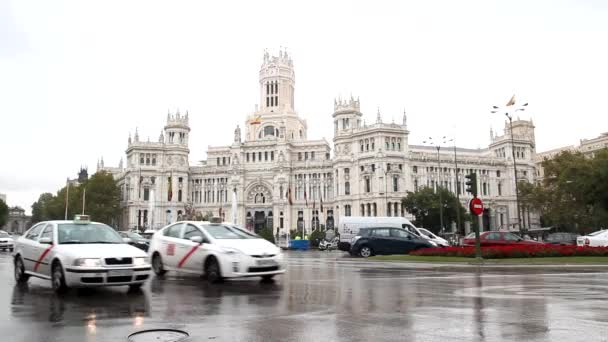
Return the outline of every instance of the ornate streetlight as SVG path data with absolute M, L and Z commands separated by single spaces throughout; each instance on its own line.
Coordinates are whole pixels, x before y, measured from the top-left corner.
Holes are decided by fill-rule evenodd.
M 442 136 L 444 137 L 434 139 L 430 137 L 422 143 L 435 147 L 437 151 L 437 159 L 438 163 L 437 176 L 437 191 L 439 195 L 440 222 L 440 228 L 442 232 L 444 231 L 443 216 L 443 202 L 441 188 L 440 190 L 441 185 L 440 181 L 441 175 L 441 165 L 440 154 L 441 144 L 445 145 L 448 141 L 446 136 Z
M 518 229 L 522 232 L 521 218 L 519 202 L 518 181 L 516 156 L 514 146 L 514 141 L 512 121 L 513 116 L 516 112 L 520 111 L 524 111 L 526 106 L 528 106 L 528 103 L 524 103 L 523 105 L 519 106 L 515 106 L 515 97 L 514 94 L 510 101 L 502 108 L 498 106 L 493 106 L 491 113 L 498 113 L 504 111 L 505 116 L 509 119 L 511 140 L 511 146 L 513 162 L 515 184 L 516 206 Z

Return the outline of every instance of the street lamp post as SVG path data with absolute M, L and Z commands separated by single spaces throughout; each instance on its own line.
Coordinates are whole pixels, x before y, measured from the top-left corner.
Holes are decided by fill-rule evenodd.
M 455 172 L 456 186 L 455 190 L 456 194 L 457 202 L 458 205 L 456 209 L 457 217 L 457 232 L 460 233 L 460 220 L 461 222 L 460 215 L 460 209 L 461 205 L 459 197 L 460 189 L 459 176 L 457 160 L 457 151 L 456 147 L 455 138 L 449 140 L 454 142 L 453 150 L 454 148 L 454 154 Z
M 517 220 L 518 228 L 522 233 L 525 229 L 521 224 L 521 216 L 519 202 L 518 182 L 517 167 L 516 156 L 514 146 L 514 141 L 512 121 L 513 114 L 519 111 L 524 111 L 526 106 L 528 106 L 528 103 L 526 103 L 517 108 L 513 109 L 511 113 L 507 110 L 514 106 L 515 102 L 514 95 L 511 100 L 505 107 L 505 115 L 509 120 L 511 149 L 513 161 L 514 170 L 515 188 L 516 204 Z M 500 111 L 500 107 L 494 105 L 491 113 L 497 113 Z
M 441 176 L 441 165 L 440 154 L 441 144 L 447 143 L 446 136 L 444 136 L 440 139 L 435 139 L 435 142 L 430 136 L 427 141 L 423 141 L 423 142 L 435 147 L 437 151 L 438 170 L 437 171 L 437 191 L 439 195 L 439 199 L 440 221 L 440 229 L 443 233 L 444 229 L 443 218 L 443 203 L 440 180 Z

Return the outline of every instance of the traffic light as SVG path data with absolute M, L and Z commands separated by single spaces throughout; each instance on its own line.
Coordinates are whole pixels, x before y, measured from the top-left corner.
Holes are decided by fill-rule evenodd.
M 477 178 L 475 173 L 472 173 L 465 176 L 466 180 L 465 184 L 466 186 L 466 192 L 470 193 L 475 197 L 477 197 Z

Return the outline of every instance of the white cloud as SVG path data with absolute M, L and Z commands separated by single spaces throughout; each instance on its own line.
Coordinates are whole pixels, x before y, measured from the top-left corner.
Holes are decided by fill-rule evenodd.
M 513 93 L 530 102 L 530 113 L 536 125 L 537 149 L 542 150 L 575 143 L 581 138 L 594 137 L 608 128 L 602 99 L 606 93 L 608 49 L 604 42 L 608 27 L 607 7 L 596 1 L 445 1 L 305 2 L 265 1 L 199 2 L 112 1 L 96 2 L 73 1 L 3 2 L 0 41 L 0 109 L 2 125 L 0 140 L 4 155 L 0 176 L 0 192 L 7 192 L 10 203 L 28 208 L 42 191 L 54 191 L 84 163 L 94 172 L 97 158 L 103 154 L 106 164 L 117 164 L 126 147 L 128 133 L 139 127 L 140 137 L 157 140 L 168 109 L 189 110 L 191 118 L 191 162 L 205 158 L 206 145 L 230 144 L 233 130 L 258 103 L 258 72 L 264 47 L 276 51 L 281 45 L 289 48 L 296 66 L 296 108 L 309 122 L 309 138 L 333 138 L 331 119 L 334 96 L 359 95 L 367 122 L 373 121 L 379 106 L 385 121 L 400 121 L 404 108 L 408 113 L 411 143 L 419 143 L 428 136 L 456 132 L 459 145 L 474 147 L 488 145 L 490 125 L 500 132 L 504 118 L 488 114 L 492 105 L 506 102 Z

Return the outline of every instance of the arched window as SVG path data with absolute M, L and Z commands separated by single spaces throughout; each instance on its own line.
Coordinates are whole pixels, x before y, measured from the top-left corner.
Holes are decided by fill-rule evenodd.
M 264 133 L 264 137 L 269 136 L 275 136 L 275 130 L 274 126 L 266 126 L 263 131 Z
M 350 183 L 347 181 L 344 186 L 345 188 L 345 195 L 350 195 Z

